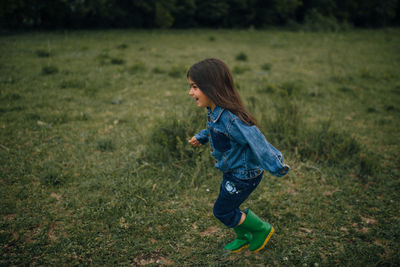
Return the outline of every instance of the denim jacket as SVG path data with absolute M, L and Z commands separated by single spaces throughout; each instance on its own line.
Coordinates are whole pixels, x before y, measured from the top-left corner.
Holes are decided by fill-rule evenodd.
M 268 142 L 260 131 L 255 125 L 249 126 L 229 110 L 216 106 L 213 111 L 208 107 L 207 122 L 207 128 L 200 131 L 195 137 L 202 145 L 210 141 L 211 153 L 216 159 L 215 167 L 225 173 L 230 173 L 240 179 L 248 179 L 256 177 L 262 173 L 263 169 L 269 171 L 272 175 L 280 177 L 286 175 L 289 170 L 289 166 L 284 163 L 282 153 L 279 151 Z

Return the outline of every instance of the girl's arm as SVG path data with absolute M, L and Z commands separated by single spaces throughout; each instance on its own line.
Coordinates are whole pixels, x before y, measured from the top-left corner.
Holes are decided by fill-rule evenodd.
M 208 141 L 208 133 L 207 129 L 205 129 L 201 130 L 198 134 L 197 133 L 194 137 L 199 143 L 203 145 L 207 143 Z
M 288 165 L 284 164 L 283 156 L 282 153 L 269 143 L 264 136 L 256 126 L 249 126 L 241 121 L 240 119 L 235 118 L 232 123 L 229 132 L 232 138 L 237 142 L 243 145 L 248 144 L 250 148 L 256 157 L 258 161 L 262 168 L 268 171 L 275 176 L 281 177 L 287 174 L 290 169 Z

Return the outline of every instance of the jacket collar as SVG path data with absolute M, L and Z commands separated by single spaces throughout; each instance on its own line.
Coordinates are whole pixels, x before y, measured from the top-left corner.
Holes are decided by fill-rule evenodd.
M 210 108 L 208 108 L 208 117 L 213 121 L 211 122 L 216 123 L 218 121 L 222 114 L 225 109 L 221 107 L 217 106 L 216 106 L 212 112 Z

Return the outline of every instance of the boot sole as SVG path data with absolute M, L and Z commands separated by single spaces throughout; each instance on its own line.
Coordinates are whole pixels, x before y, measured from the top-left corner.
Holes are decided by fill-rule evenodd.
M 244 249 L 249 247 L 249 244 L 247 244 L 243 246 L 236 250 L 232 250 L 231 252 L 232 254 L 237 253 L 243 250 Z
M 265 247 L 273 233 L 274 233 L 274 228 L 272 227 L 270 232 L 264 242 L 262 246 L 257 249 L 251 252 L 255 253 L 259 251 Z

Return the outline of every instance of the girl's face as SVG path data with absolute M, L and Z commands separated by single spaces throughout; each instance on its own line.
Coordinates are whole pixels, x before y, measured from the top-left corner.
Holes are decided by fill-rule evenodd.
M 189 76 L 188 80 L 190 87 L 189 95 L 194 99 L 198 107 L 209 107 L 213 110 L 215 108 L 215 104 L 208 98 L 208 96 L 203 93 L 200 89 L 195 82 L 192 81 L 190 77 Z

